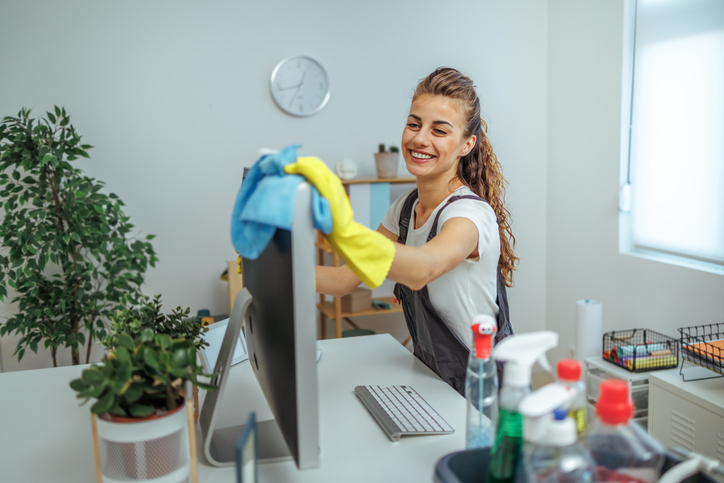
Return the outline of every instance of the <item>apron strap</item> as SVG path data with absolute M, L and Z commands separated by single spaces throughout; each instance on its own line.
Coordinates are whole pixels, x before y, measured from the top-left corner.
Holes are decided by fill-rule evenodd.
M 399 229 L 398 242 L 404 245 L 406 242 L 408 231 L 412 213 L 412 208 L 418 197 L 418 190 L 414 189 L 408 196 L 403 205 L 399 221 Z

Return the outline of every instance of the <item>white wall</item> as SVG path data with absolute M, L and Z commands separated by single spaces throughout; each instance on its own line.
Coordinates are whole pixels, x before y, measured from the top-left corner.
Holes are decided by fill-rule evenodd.
M 229 217 L 244 167 L 253 163 L 257 148 L 303 143 L 303 152 L 319 156 L 331 166 L 345 156 L 359 162 L 361 175 L 373 175 L 372 153 L 379 142 L 398 144 L 414 84 L 439 65 L 453 66 L 470 75 L 477 83 L 489 132 L 510 184 L 508 196 L 521 264 L 510 296 L 512 319 L 518 331 L 542 329 L 546 312 L 546 187 L 547 3 L 536 0 L 505 2 L 475 0 L 438 2 L 428 0 L 344 2 L 318 0 L 277 2 L 134 0 L 118 2 L 31 0 L 0 3 L 0 115 L 14 115 L 24 105 L 39 115 L 56 104 L 65 106 L 85 142 L 95 146 L 83 168 L 120 196 L 140 234 L 154 233 L 160 264 L 148 273 L 145 294 L 162 293 L 165 307 L 209 308 L 215 313 L 226 312 L 226 286 L 218 277 L 234 254 L 229 235 Z M 285 57 L 302 54 L 316 57 L 328 70 L 333 88 L 330 102 L 320 114 L 302 119 L 289 117 L 274 106 L 268 91 L 268 78 L 275 64 Z M 49 354 L 25 356 L 23 368 L 51 365 Z M 14 341 L 8 338 L 2 342 L 5 370 L 18 368 L 11 358 Z
M 575 341 L 575 300 L 583 298 L 594 298 L 603 301 L 603 332 L 633 328 L 649 328 L 673 337 L 679 338 L 678 327 L 716 323 L 724 321 L 724 277 L 716 275 L 618 254 L 618 216 L 619 156 L 623 14 L 623 1 L 583 2 L 572 0 L 548 0 L 548 127 L 547 214 L 546 327 L 560 333 L 561 339 L 556 357 L 565 356 L 568 346 Z

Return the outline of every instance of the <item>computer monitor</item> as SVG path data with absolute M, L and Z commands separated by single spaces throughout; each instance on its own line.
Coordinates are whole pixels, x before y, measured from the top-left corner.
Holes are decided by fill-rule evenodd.
M 234 348 L 243 320 L 249 359 L 239 365 L 250 364 L 275 419 L 256 422 L 259 463 L 293 458 L 299 469 L 318 467 L 319 459 L 316 347 L 316 318 L 314 268 L 314 243 L 317 235 L 312 223 L 311 186 L 304 181 L 297 188 L 292 231 L 279 229 L 260 256 L 256 260 L 243 259 L 243 288 L 236 298 L 214 372 L 220 373 L 213 381 L 219 389 L 207 393 L 200 417 L 205 455 L 209 462 L 217 466 L 235 465 L 235 444 L 244 427 L 240 425 L 216 429 L 219 406 L 226 388 Z M 238 421 L 246 421 L 247 413 L 238 415 Z

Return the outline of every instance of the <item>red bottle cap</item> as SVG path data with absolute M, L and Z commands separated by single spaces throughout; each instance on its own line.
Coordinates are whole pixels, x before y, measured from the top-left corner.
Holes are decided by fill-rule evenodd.
M 492 338 L 497 330 L 494 319 L 490 318 L 490 322 L 486 321 L 474 323 L 471 327 L 474 335 L 475 352 L 477 359 L 489 359 L 491 355 L 492 343 Z
M 557 367 L 557 375 L 560 380 L 569 381 L 579 381 L 581 374 L 581 367 L 580 363 L 576 360 L 572 359 L 563 359 L 558 362 Z
M 596 404 L 596 413 L 603 423 L 611 425 L 623 424 L 628 422 L 633 415 L 633 405 L 630 399 L 628 386 L 625 382 L 620 380 L 609 379 L 601 382 L 599 386 L 599 398 Z

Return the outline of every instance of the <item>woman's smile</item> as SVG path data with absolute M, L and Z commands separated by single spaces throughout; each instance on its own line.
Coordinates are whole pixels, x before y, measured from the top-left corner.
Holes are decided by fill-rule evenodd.
M 418 151 L 410 150 L 410 154 L 413 159 L 418 162 L 424 162 L 429 160 L 433 158 L 434 156 L 429 154 Z

